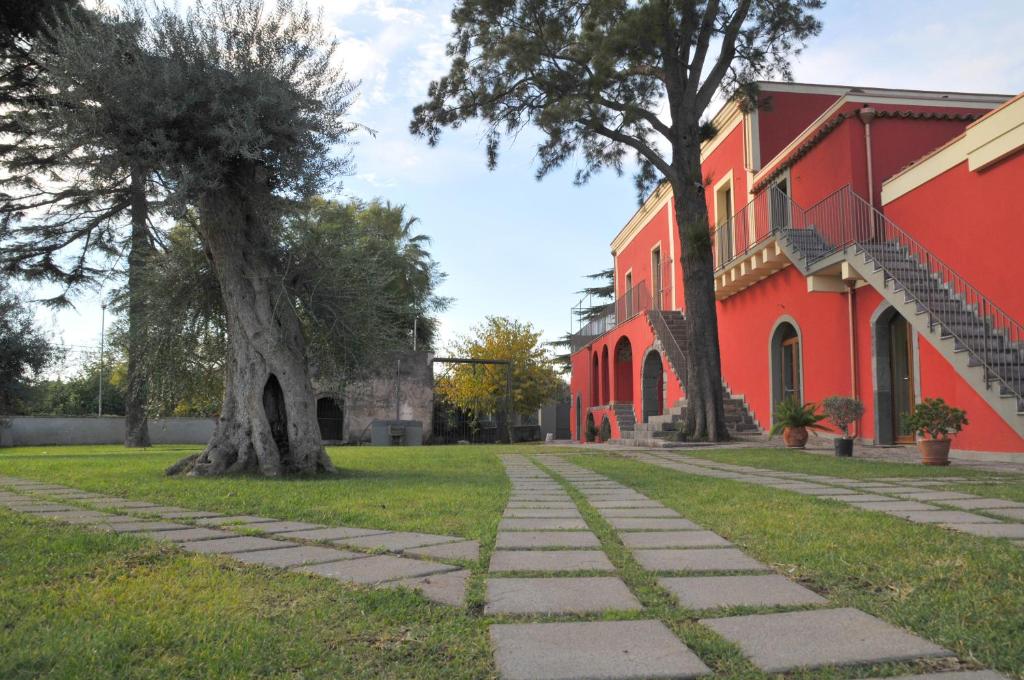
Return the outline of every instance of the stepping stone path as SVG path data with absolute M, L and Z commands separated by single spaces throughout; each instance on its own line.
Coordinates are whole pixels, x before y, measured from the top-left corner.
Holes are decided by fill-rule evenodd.
M 949 651 L 858 610 L 829 608 L 828 600 L 757 561 L 724 538 L 693 523 L 674 510 L 608 478 L 553 456 L 542 456 L 543 464 L 583 497 L 592 510 L 600 514 L 635 559 L 684 610 L 675 619 L 694 618 L 686 612 L 700 612 L 700 623 L 734 644 L 753 665 L 765 672 L 952 656 Z M 591 527 L 574 530 L 519 530 L 505 523 L 498 536 L 487 585 L 485 614 L 512 619 L 491 624 L 490 631 L 498 670 L 504 679 L 645 678 L 688 678 L 709 675 L 712 670 L 661 621 L 643 617 L 644 605 L 617 574 L 596 572 L 593 565 L 606 564 L 613 569 Z M 565 506 L 574 499 L 560 482 L 525 456 L 502 456 L 514 490 L 505 517 L 524 504 L 523 497 L 543 489 L 546 495 L 562 497 Z M 721 617 L 735 607 L 768 608 L 772 613 Z M 554 614 L 564 618 L 600 616 L 603 620 L 551 622 L 536 620 Z M 575 535 L 590 549 L 565 549 L 562 544 Z M 970 680 L 986 680 L 999 675 L 980 675 Z M 548 542 L 541 539 L 544 534 L 558 535 Z M 610 495 L 620 500 L 608 505 Z M 938 676 L 955 680 L 955 674 Z
M 978 536 L 1010 539 L 1024 548 L 1024 502 L 982 497 L 965 493 L 933 490 L 929 487 L 956 482 L 981 483 L 994 480 L 977 480 L 954 476 L 924 479 L 904 478 L 882 478 L 872 481 L 856 480 L 830 476 L 768 470 L 747 466 L 724 463 L 664 452 L 621 452 L 627 458 L 690 474 L 739 481 L 845 503 L 856 508 L 884 513 L 916 523 L 930 524 Z
M 453 606 L 464 606 L 469 570 L 461 563 L 479 561 L 479 543 L 459 537 L 352 527 L 336 527 L 247 515 L 230 516 L 94 494 L 62 486 L 44 484 L 11 477 L 0 477 L 0 507 L 55 521 L 79 525 L 95 530 L 136 535 L 173 543 L 186 552 L 225 556 L 246 563 L 326 577 L 354 584 L 413 588 L 429 599 Z M 52 503 L 53 498 L 76 504 Z M 237 530 L 261 534 L 240 535 Z M 118 514 L 102 511 L 107 508 L 116 510 Z M 372 552 L 398 553 L 385 555 Z

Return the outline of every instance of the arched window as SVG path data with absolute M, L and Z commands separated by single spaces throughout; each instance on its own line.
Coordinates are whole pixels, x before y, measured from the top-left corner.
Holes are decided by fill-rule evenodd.
M 608 347 L 605 345 L 602 350 L 601 363 L 601 399 L 600 404 L 605 405 L 610 403 L 609 359 Z
M 802 386 L 802 360 L 800 335 L 796 326 L 786 320 L 778 324 L 772 335 L 771 346 L 772 405 L 791 398 L 803 404 L 804 400 Z
M 591 378 L 591 398 L 590 405 L 592 406 L 600 404 L 600 381 L 599 358 L 596 352 L 593 355 Z

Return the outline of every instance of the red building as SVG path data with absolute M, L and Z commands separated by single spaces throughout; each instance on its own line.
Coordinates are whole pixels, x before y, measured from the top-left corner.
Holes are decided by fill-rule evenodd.
M 902 430 L 902 418 L 924 397 L 938 397 L 967 410 L 971 424 L 953 441 L 956 451 L 1024 452 L 1024 292 L 1021 288 L 1019 254 L 1024 251 L 1024 219 L 1013 203 L 1024 186 L 1024 97 L 777 83 L 761 84 L 761 106 L 748 113 L 729 103 L 713 119 L 718 134 L 701 148 L 716 265 L 715 287 L 728 417 L 734 430 L 765 430 L 772 421 L 773 406 L 787 396 L 815 402 L 833 394 L 858 396 L 865 404 L 865 414 L 855 430 L 862 442 L 913 442 L 913 436 Z M 605 312 L 572 335 L 572 436 L 583 440 L 588 418 L 598 425 L 608 417 L 613 438 L 641 442 L 664 436 L 686 404 L 678 369 L 683 365 L 685 316 L 677 228 L 668 184 L 657 189 L 611 242 L 616 299 Z

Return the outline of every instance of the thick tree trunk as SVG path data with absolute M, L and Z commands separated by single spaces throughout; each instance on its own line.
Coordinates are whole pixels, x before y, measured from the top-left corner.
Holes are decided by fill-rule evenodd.
M 270 230 L 251 198 L 266 192 L 265 186 L 251 180 L 210 192 L 200 204 L 199 232 L 220 283 L 227 322 L 229 342 L 223 404 L 213 437 L 201 455 L 184 459 L 168 470 L 169 474 L 184 472 L 199 476 L 241 472 L 256 472 L 271 476 L 335 471 L 321 442 L 301 325 L 276 267 Z
M 674 200 L 681 246 L 680 262 L 683 272 L 685 310 L 689 340 L 688 344 L 685 388 L 687 403 L 683 430 L 688 438 L 698 440 L 723 441 L 729 438 L 725 421 L 716 304 L 714 293 L 714 268 L 704 183 L 701 173 L 699 145 L 696 133 L 690 137 L 694 145 L 675 149 L 675 177 L 673 183 Z
M 146 349 L 147 330 L 144 320 L 144 298 L 141 279 L 146 262 L 153 250 L 148 227 L 148 205 L 145 173 L 135 166 L 131 173 L 130 187 L 131 241 L 128 259 L 128 379 L 125 408 L 125 447 L 150 447 L 147 416 L 148 386 L 144 365 L 141 359 Z

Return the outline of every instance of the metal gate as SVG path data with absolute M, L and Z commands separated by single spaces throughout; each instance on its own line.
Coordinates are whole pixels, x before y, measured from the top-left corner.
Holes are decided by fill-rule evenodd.
M 493 413 L 486 413 L 484 409 L 464 409 L 451 404 L 435 391 L 433 425 L 430 443 L 445 444 L 457 443 L 461 441 L 484 444 L 511 441 L 511 361 L 503 360 L 439 357 L 432 360 L 432 364 L 441 364 L 445 367 L 439 377 L 435 369 L 435 385 L 457 367 L 467 365 L 474 368 L 482 366 L 505 366 L 505 383 L 504 394 L 497 400 L 498 406 Z

